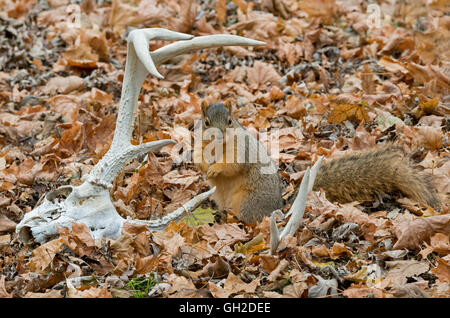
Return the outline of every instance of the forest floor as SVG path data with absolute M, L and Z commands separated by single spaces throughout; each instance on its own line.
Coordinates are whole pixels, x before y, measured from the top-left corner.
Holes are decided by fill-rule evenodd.
M 450 10 L 447 0 L 370 1 L 344 0 L 203 1 L 181 0 L 102 1 L 86 0 L 70 5 L 68 0 L 20 1 L 1 1 L 0 33 L 0 297 L 450 297 L 450 216 L 448 207 L 450 187 L 450 93 Z M 216 206 L 211 199 L 184 219 L 159 232 L 148 232 L 144 226 L 126 225 L 120 238 L 94 240 L 84 224 L 74 224 L 71 232 L 61 228 L 59 236 L 44 244 L 23 245 L 14 230 L 25 214 L 31 211 L 48 191 L 63 185 L 77 185 L 107 150 L 112 140 L 121 92 L 126 54 L 126 33 L 134 27 L 161 27 L 198 36 L 219 33 L 235 34 L 266 42 L 267 46 L 209 49 L 175 58 L 158 68 L 165 79 L 147 78 L 141 92 L 133 143 L 169 138 L 180 142 L 179 126 L 193 134 L 193 122 L 201 116 L 201 102 L 233 101 L 239 121 L 252 132 L 278 130 L 280 134 L 278 164 L 284 187 L 285 211 L 306 170 L 321 155 L 329 158 L 391 142 L 401 146 L 418 172 L 431 174 L 444 205 L 440 211 L 419 206 L 415 200 L 393 193 L 385 200 L 343 204 L 329 202 L 324 191 L 309 193 L 304 218 L 295 236 L 283 239 L 275 256 L 268 254 L 270 237 L 268 217 L 258 224 L 245 224 L 231 217 L 226 220 L 215 217 Z M 124 218 L 151 219 L 167 214 L 209 187 L 205 176 L 190 162 L 175 162 L 173 145 L 148 155 L 148 161 L 133 160 L 116 179 L 110 193 L 118 211 Z M 150 44 L 151 51 L 166 44 L 156 40 Z

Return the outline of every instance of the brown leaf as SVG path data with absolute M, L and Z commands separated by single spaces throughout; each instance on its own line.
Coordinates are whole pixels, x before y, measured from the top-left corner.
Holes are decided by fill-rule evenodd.
M 93 52 L 93 50 L 89 44 L 81 42 L 78 46 L 72 46 L 66 49 L 66 51 L 63 55 L 69 65 L 72 66 L 81 68 L 85 69 L 89 69 L 96 68 L 99 58 L 97 54 Z
M 374 94 L 376 91 L 375 85 L 373 77 L 373 73 L 369 67 L 368 64 L 365 64 L 362 69 L 361 77 L 362 83 L 361 81 L 362 88 L 365 94 Z
M 105 284 L 104 288 L 90 287 L 89 289 L 79 290 L 74 287 L 70 281 L 71 280 L 66 280 L 66 284 L 68 288 L 67 293 L 67 297 L 70 298 L 112 298 L 112 297 L 111 293 L 107 290 L 107 285 Z
M 0 298 L 12 298 L 12 294 L 7 293 L 5 285 L 5 277 L 4 275 L 0 275 Z
M 1 214 L 0 215 L 0 233 L 14 232 L 12 231 L 14 231 L 16 227 L 16 223 L 12 221 L 5 216 Z
M 260 255 L 259 259 L 261 268 L 265 273 L 269 274 L 278 266 L 279 262 L 280 261 L 278 257 L 274 255 Z
M 299 98 L 294 95 L 291 95 L 287 100 L 285 105 L 286 113 L 291 117 L 296 119 L 300 119 L 302 117 L 306 115 L 306 110 L 302 102 Z
M 84 84 L 84 80 L 77 76 L 60 77 L 58 76 L 52 78 L 48 81 L 46 85 L 43 89 L 44 93 L 52 95 L 57 94 L 67 94 L 73 91 L 80 89 Z
M 197 279 L 200 277 L 215 278 L 222 278 L 227 276 L 230 272 L 231 268 L 229 264 L 220 256 L 216 256 L 216 261 L 214 262 L 209 261 L 207 265 L 200 270 L 196 272 L 191 273 L 189 277 Z
M 197 4 L 192 0 L 188 0 L 186 1 L 182 1 L 180 5 L 180 19 L 178 23 L 178 25 L 176 29 L 178 32 L 187 33 L 191 33 L 192 28 L 195 22 L 195 21 L 197 14 Z
M 348 288 L 343 291 L 343 295 L 349 298 L 363 298 L 370 297 L 383 298 L 392 297 L 392 295 L 384 290 L 379 288 L 373 287 L 368 287 L 365 285 L 361 283 L 357 285 L 353 284 Z
M 173 256 L 177 254 L 180 248 L 184 243 L 184 239 L 180 234 L 171 232 L 154 232 L 152 235 L 153 241 L 162 247 L 162 249 L 168 253 L 168 254 Z
M 377 228 L 377 226 L 373 219 L 372 219 L 366 214 L 351 204 L 344 204 L 335 214 L 338 219 L 342 219 L 341 223 L 345 223 L 352 222 L 358 224 L 361 230 L 363 231 L 365 239 L 369 240 L 373 239 L 373 236 Z
M 448 235 L 450 234 L 450 214 L 444 214 L 446 215 L 441 215 L 424 218 L 418 218 L 412 221 L 405 221 L 398 224 L 394 225 L 393 230 L 398 239 L 393 248 L 396 249 L 400 249 L 407 248 L 411 250 L 418 250 L 423 242 L 430 243 L 430 238 L 437 233 L 442 233 Z
M 436 234 L 432 236 L 430 240 L 430 244 L 435 252 L 439 253 L 443 255 L 448 254 L 450 254 L 450 243 L 449 236 L 448 234 L 440 233 L 436 233 Z
M 385 287 L 391 287 L 395 285 L 399 285 L 401 286 L 407 284 L 407 279 L 413 276 L 417 276 L 424 273 L 428 271 L 430 266 L 427 262 L 421 262 L 414 260 L 401 260 L 399 261 L 386 261 L 386 266 L 388 270 L 386 276 L 381 285 Z
M 438 264 L 438 266 L 434 268 L 431 269 L 431 272 L 436 275 L 441 282 L 443 282 L 450 283 L 450 258 L 448 254 L 446 257 L 441 258 L 437 260 Z
M 328 121 L 331 123 L 340 123 L 346 120 L 357 122 L 369 122 L 369 117 L 367 112 L 367 108 L 365 105 L 355 104 L 332 104 L 332 111 L 328 117 Z
M 63 296 L 60 290 L 54 290 L 52 289 L 47 292 L 42 293 L 28 292 L 25 294 L 24 298 L 63 298 Z
M 324 245 L 315 245 L 317 246 L 313 246 L 311 252 L 314 256 L 319 257 L 326 257 L 326 258 L 330 257 L 330 252 L 326 246 Z
M 224 290 L 228 296 L 232 294 L 240 293 L 244 293 L 248 294 L 250 293 L 254 293 L 259 284 L 259 279 L 256 279 L 249 283 L 248 284 L 244 282 L 237 276 L 230 272 L 224 284 Z
M 383 67 L 390 72 L 396 73 L 399 72 L 403 74 L 407 74 L 408 73 L 408 69 L 400 62 L 394 60 L 387 56 L 384 56 L 378 60 L 378 65 L 382 66 Z
M 208 284 L 208 288 L 212 295 L 216 298 L 228 298 L 229 295 L 228 294 L 224 289 L 220 287 L 216 284 L 211 281 L 209 281 Z
M 336 15 L 337 11 L 337 6 L 335 0 L 321 0 L 313 1 L 303 0 L 299 2 L 299 7 L 304 11 L 311 17 L 318 18 L 322 20 L 326 24 L 331 23 Z
M 280 261 L 280 262 L 277 266 L 270 274 L 267 278 L 268 281 L 270 282 L 274 282 L 282 273 L 287 267 L 289 264 L 290 263 L 286 260 L 284 259 Z
M 111 11 L 109 19 L 108 24 L 112 26 L 115 34 L 120 35 L 124 31 L 127 26 L 137 26 L 144 21 L 143 17 L 139 15 L 139 8 L 134 7 L 127 4 L 123 3 L 119 0 L 113 0 L 112 5 Z
M 274 101 L 278 100 L 284 97 L 284 92 L 280 90 L 277 86 L 273 86 L 271 89 L 270 94 L 270 98 L 273 102 Z
M 229 246 L 239 241 L 246 240 L 248 236 L 235 222 L 231 224 L 215 224 L 212 226 L 206 224 L 200 227 L 200 232 L 202 233 L 202 237 L 210 243 L 214 245 L 214 250 L 218 251 L 225 246 Z
M 155 257 L 152 255 L 141 258 L 141 256 L 137 255 L 136 258 L 136 262 L 135 266 L 136 268 L 136 272 L 140 274 L 144 274 L 156 269 L 158 264 L 159 259 Z
M 417 131 L 418 135 L 420 141 L 427 150 L 435 150 L 441 148 L 443 141 L 443 133 L 441 128 L 440 127 L 418 126 L 414 128 Z
M 197 295 L 197 290 L 194 284 L 189 280 L 184 277 L 172 274 L 171 276 L 170 274 L 168 281 L 171 285 L 171 287 L 168 292 L 170 295 L 169 297 L 173 298 L 177 298 L 196 297 Z
M 191 170 L 173 170 L 163 176 L 163 178 L 164 182 L 172 184 L 181 185 L 182 185 L 182 189 L 186 189 L 193 183 L 200 179 L 200 175 L 197 171 Z
M 267 83 L 273 84 L 277 83 L 281 77 L 272 65 L 259 61 L 255 61 L 253 67 L 249 68 L 247 72 L 248 83 L 252 89 L 258 89 L 265 88 Z
M 83 223 L 76 223 L 72 222 L 72 232 L 67 228 L 63 228 L 59 229 L 60 234 L 60 238 L 65 246 L 66 246 L 76 254 L 79 256 L 87 255 L 88 256 L 93 254 L 95 247 L 95 243 L 94 239 L 88 229 L 87 225 Z
M 352 256 L 352 254 L 343 243 L 341 243 L 335 242 L 332 247 L 331 250 L 331 255 L 332 259 L 336 259 L 342 256 L 347 256 L 351 258 Z
M 51 264 L 56 254 L 60 252 L 62 248 L 63 241 L 62 237 L 48 242 L 40 246 L 33 250 L 31 259 L 28 264 L 28 266 L 32 272 L 41 273 L 45 273 L 45 269 Z
M 226 20 L 226 7 L 227 1 L 225 0 L 217 0 L 216 3 L 216 10 L 217 18 L 219 23 L 224 23 Z

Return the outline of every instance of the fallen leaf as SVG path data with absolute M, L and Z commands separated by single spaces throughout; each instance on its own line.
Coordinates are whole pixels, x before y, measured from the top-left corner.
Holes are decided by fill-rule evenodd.
M 436 275 L 441 282 L 450 283 L 450 258 L 448 255 L 445 257 L 441 258 L 437 260 L 438 266 L 434 268 L 431 269 L 431 272 Z
M 32 251 L 32 256 L 28 264 L 31 271 L 42 274 L 45 273 L 45 270 L 52 262 L 57 253 L 61 251 L 63 243 L 63 238 L 57 238 L 46 243 L 38 247 Z
M 281 77 L 272 65 L 263 62 L 255 61 L 253 67 L 249 68 L 247 72 L 248 83 L 252 89 L 256 89 L 255 90 L 263 88 L 269 83 L 272 84 L 277 83 Z
M 363 232 L 364 236 L 367 240 L 371 240 L 377 228 L 377 226 L 373 219 L 372 219 L 366 214 L 351 204 L 343 204 L 341 208 L 335 214 L 338 219 L 342 219 L 341 223 L 348 223 L 350 222 L 358 224 L 360 228 Z
M 230 272 L 224 284 L 224 290 L 227 295 L 243 293 L 249 294 L 254 293 L 259 284 L 259 279 L 255 279 L 250 283 L 246 283 L 242 281 L 239 277 Z
M 105 284 L 104 288 L 91 287 L 87 289 L 81 290 L 76 289 L 69 280 L 66 280 L 67 290 L 67 297 L 70 298 L 112 298 L 112 297 L 111 293 L 107 290 L 107 285 Z
M 421 262 L 414 260 L 398 260 L 396 261 L 386 261 L 387 274 L 383 281 L 381 281 L 380 286 L 386 287 L 389 286 L 399 285 L 401 286 L 407 284 L 407 279 L 411 277 L 420 275 L 428 271 L 430 266 L 427 262 Z
M 12 231 L 14 231 L 16 227 L 16 223 L 12 221 L 5 216 L 0 214 L 0 233 L 14 232 Z
M 283 260 L 280 261 L 276 268 L 272 271 L 271 272 L 267 278 L 268 282 L 272 282 L 278 279 L 278 278 L 287 267 L 289 264 L 289 262 L 288 261 L 283 259 Z
M 12 298 L 12 294 L 10 294 L 6 291 L 5 282 L 5 277 L 4 275 L 0 275 L 0 298 Z
M 226 7 L 227 1 L 225 0 L 217 0 L 216 3 L 216 10 L 217 18 L 219 23 L 224 23 L 226 20 Z
M 237 226 L 236 222 L 231 224 L 214 224 L 213 226 L 205 225 L 199 228 L 202 234 L 203 232 L 202 237 L 210 243 L 214 245 L 214 249 L 218 251 L 225 246 L 229 246 L 239 241 L 246 240 L 249 235 Z
M 361 283 L 357 284 L 357 285 L 353 284 L 348 288 L 343 291 L 343 295 L 349 298 L 369 298 L 373 297 L 380 298 L 385 298 L 392 297 L 392 295 L 388 292 L 382 289 L 374 287 L 369 287 Z
M 430 238 L 437 233 L 442 233 L 446 235 L 450 235 L 450 214 L 444 214 L 446 215 L 441 215 L 424 218 L 418 218 L 412 221 L 407 220 L 393 226 L 393 231 L 398 240 L 393 247 L 395 249 L 402 249 L 407 248 L 411 250 L 418 250 L 423 242 L 430 243 Z
M 81 88 L 84 84 L 84 80 L 78 76 L 58 77 L 60 76 L 51 78 L 43 89 L 44 93 L 52 95 L 59 94 L 67 94 L 73 91 Z
M 328 117 L 328 121 L 331 123 L 341 123 L 346 120 L 358 122 L 365 122 L 369 121 L 369 117 L 367 111 L 367 106 L 363 104 L 336 104 L 332 105 L 332 111 Z

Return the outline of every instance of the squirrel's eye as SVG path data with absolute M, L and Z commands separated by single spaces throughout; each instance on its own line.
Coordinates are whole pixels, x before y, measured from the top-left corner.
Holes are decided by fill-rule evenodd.
M 228 124 L 231 125 L 232 124 L 232 120 L 230 117 L 228 120 Z
M 206 118 L 205 122 L 205 126 L 209 126 L 210 124 L 208 120 Z

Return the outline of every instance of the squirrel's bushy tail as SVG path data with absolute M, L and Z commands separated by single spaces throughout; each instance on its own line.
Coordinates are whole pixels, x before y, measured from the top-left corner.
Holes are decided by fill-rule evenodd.
M 315 181 L 314 190 L 324 189 L 329 200 L 344 203 L 355 201 L 361 201 L 372 200 L 381 194 L 386 193 L 400 192 L 404 195 L 416 200 L 422 204 L 438 208 L 441 204 L 433 186 L 431 176 L 419 172 L 412 168 L 400 148 L 392 145 L 388 145 L 383 147 L 359 152 L 329 161 L 323 164 L 319 170 Z

